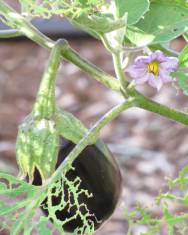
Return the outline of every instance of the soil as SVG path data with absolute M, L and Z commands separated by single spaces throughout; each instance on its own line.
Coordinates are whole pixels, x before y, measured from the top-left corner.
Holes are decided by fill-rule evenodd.
M 123 190 L 121 200 L 114 214 L 111 218 L 95 235 L 123 235 L 127 234 L 128 225 L 124 215 L 126 210 L 132 210 L 135 204 L 139 202 L 143 205 L 150 207 L 161 189 L 165 189 L 166 182 L 165 177 L 176 177 L 180 169 L 188 163 L 188 150 L 187 146 L 188 138 L 188 131 L 186 127 L 182 125 L 137 108 L 131 108 L 106 127 L 101 133 L 101 137 L 108 145 L 118 162 L 120 166 L 123 178 Z M 0 135 L 0 171 L 5 171 L 16 175 L 18 172 L 15 155 L 15 144 L 18 126 L 27 114 L 29 114 L 32 108 L 43 71 L 49 55 L 48 51 L 26 40 L 20 40 L 14 41 L 0 41 Z M 57 99 L 59 107 L 71 112 L 83 121 L 87 127 L 91 127 L 94 122 L 112 107 L 121 102 L 122 98 L 117 94 L 109 90 L 71 64 L 62 61 L 56 88 Z M 99 42 L 91 39 L 77 39 L 70 41 L 71 46 L 86 58 L 113 75 L 113 68 L 110 56 Z M 184 110 L 187 108 L 187 97 L 175 88 L 175 86 L 167 85 L 158 93 L 147 85 L 138 87 L 141 92 L 155 100 L 167 105 Z M 142 226 L 134 228 L 133 234 L 138 235 L 146 228 Z M 177 48 L 182 47 L 182 41 L 175 41 L 173 45 Z M 154 212 L 158 213 L 157 208 Z

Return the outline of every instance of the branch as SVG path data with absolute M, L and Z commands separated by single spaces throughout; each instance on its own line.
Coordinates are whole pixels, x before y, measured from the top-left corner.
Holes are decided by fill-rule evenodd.
M 0 30 L 0 38 L 3 39 L 10 38 L 14 38 L 19 37 L 23 35 L 19 30 L 8 29 L 6 30 Z
M 122 68 L 121 56 L 120 53 L 112 53 L 113 62 L 115 70 L 116 75 L 118 79 L 119 80 L 121 85 L 121 89 L 123 89 L 126 94 L 126 92 L 127 88 L 129 84 L 129 83 L 126 79 L 125 73 L 124 72 Z
M 67 43 L 64 39 L 60 39 L 58 40 L 57 40 L 54 46 L 51 50 L 51 51 L 47 66 L 42 77 L 41 83 L 40 86 L 34 106 L 33 110 L 33 114 L 38 117 L 43 118 L 49 119 L 54 115 L 56 111 L 55 84 L 58 70 L 61 59 L 61 49 L 65 47 L 66 47 Z
M 84 59 L 75 51 L 69 46 L 68 41 L 67 43 L 67 47 L 60 51 L 63 57 L 63 58 L 79 67 L 80 69 L 88 74 L 98 81 L 100 82 L 107 87 L 115 91 L 121 92 L 120 91 L 120 84 L 118 80 L 112 76 L 103 71 L 93 64 Z
M 146 110 L 154 113 L 159 114 L 159 115 L 167 118 L 185 125 L 188 126 L 188 114 L 178 111 L 172 108 L 166 107 L 168 106 L 163 105 L 151 100 L 148 98 L 138 93 L 137 92 L 136 106 Z

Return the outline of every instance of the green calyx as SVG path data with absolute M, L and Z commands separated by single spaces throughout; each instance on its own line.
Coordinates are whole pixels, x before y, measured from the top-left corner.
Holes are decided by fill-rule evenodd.
M 35 169 L 36 167 L 39 171 L 43 181 L 51 176 L 54 171 L 57 160 L 59 140 L 59 135 L 57 131 L 55 122 L 53 120 L 41 119 L 37 119 L 39 120 L 33 118 L 32 113 L 20 126 L 19 128 L 16 146 L 17 160 L 20 170 L 21 175 L 25 177 L 28 175 L 30 183 L 32 182 Z
M 55 82 L 60 60 L 61 49 L 66 49 L 67 43 L 65 40 L 58 40 L 53 49 L 52 50 L 47 67 L 44 73 L 40 86 L 36 101 L 32 112 L 19 127 L 16 146 L 16 154 L 21 176 L 24 177 L 29 176 L 29 182 L 32 182 L 35 169 L 39 171 L 43 182 L 50 177 L 55 170 L 58 155 L 60 139 L 61 136 L 75 143 L 77 143 L 83 136 L 86 132 L 86 129 L 80 121 L 71 114 L 63 111 L 58 111 L 55 98 Z

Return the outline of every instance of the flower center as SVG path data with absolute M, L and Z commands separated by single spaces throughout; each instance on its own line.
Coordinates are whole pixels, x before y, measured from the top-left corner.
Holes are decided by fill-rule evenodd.
M 147 66 L 149 74 L 150 73 L 152 73 L 157 76 L 159 75 L 159 61 L 153 60 L 155 61 L 150 62 Z

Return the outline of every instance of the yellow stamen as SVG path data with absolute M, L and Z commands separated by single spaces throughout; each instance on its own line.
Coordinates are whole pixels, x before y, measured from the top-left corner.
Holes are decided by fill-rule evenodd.
M 150 73 L 152 73 L 157 76 L 159 75 L 159 61 L 153 60 L 155 61 L 150 62 L 147 66 L 149 74 Z

